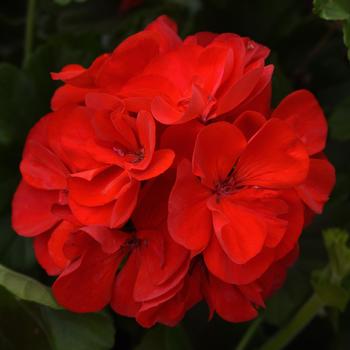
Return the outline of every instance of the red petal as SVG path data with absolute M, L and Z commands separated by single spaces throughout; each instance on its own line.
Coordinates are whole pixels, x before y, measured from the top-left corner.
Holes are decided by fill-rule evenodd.
M 167 222 L 168 212 L 168 203 L 169 195 L 175 180 L 175 171 L 168 171 L 153 180 L 146 182 L 140 193 L 139 202 L 133 214 L 132 220 L 137 230 L 147 230 L 158 229 Z
M 173 162 L 175 155 L 173 150 L 162 149 L 154 152 L 151 162 L 148 167 L 144 170 L 129 170 L 129 174 L 134 178 L 139 181 L 146 180 L 151 178 L 156 177 L 163 173 L 170 167 Z
M 235 178 L 239 185 L 254 186 L 260 186 L 270 188 L 283 188 L 295 186 L 305 180 L 308 170 L 309 163 L 308 156 L 304 146 L 290 129 L 286 123 L 273 118 L 267 122 L 264 126 L 250 141 L 241 156 L 237 165 Z
M 55 225 L 59 220 L 59 218 L 52 214 L 51 209 L 54 204 L 58 202 L 58 191 L 49 191 L 36 189 L 28 185 L 22 180 L 18 187 L 13 199 L 12 206 L 12 225 L 14 229 L 18 234 L 29 237 L 35 236 L 46 231 Z
M 209 289 L 214 306 L 215 310 L 218 314 L 221 317 L 225 320 L 231 322 L 244 322 L 252 319 L 257 316 L 257 311 L 252 305 L 242 294 L 236 286 L 222 282 L 216 278 L 211 276 L 210 280 Z
M 214 97 L 223 79 L 225 70 L 226 71 L 230 72 L 230 67 L 232 70 L 233 56 L 233 52 L 226 47 L 214 46 L 209 46 L 203 50 L 196 63 L 196 69 L 195 76 L 198 77 L 198 83 L 206 94 L 210 97 Z
M 270 248 L 275 247 L 280 242 L 286 231 L 287 222 L 283 216 L 288 213 L 288 206 L 283 197 L 280 197 L 280 192 L 252 188 L 239 191 L 230 196 L 230 200 L 236 204 L 240 205 L 254 213 L 256 215 L 257 219 L 262 221 L 267 229 L 267 236 L 264 245 Z
M 193 176 L 190 163 L 184 159 L 178 166 L 177 178 L 174 186 L 169 198 L 169 209 L 168 226 L 170 234 L 175 241 L 189 249 L 194 250 L 201 250 L 205 248 L 210 238 L 212 231 L 212 221 L 211 214 L 207 207 L 206 202 L 207 198 L 211 196 L 211 192 L 200 184 L 200 182 Z
M 65 189 L 67 186 L 67 182 L 68 170 L 56 155 L 46 147 L 35 141 L 28 140 L 26 144 L 23 156 L 23 159 L 20 165 L 21 172 L 27 183 L 34 187 L 41 189 L 53 190 L 56 189 Z
M 195 144 L 196 139 L 199 132 L 204 126 L 200 123 L 196 121 L 191 121 L 184 124 L 176 125 L 167 127 L 161 136 L 160 147 L 172 149 L 175 153 L 175 158 L 173 166 L 175 166 L 184 158 L 185 158 L 191 161 Z M 181 140 L 181 142 L 178 141 Z
M 96 92 L 91 92 L 87 94 L 86 95 L 85 99 L 86 105 L 87 107 L 98 110 L 104 110 L 111 111 L 116 109 L 123 108 L 124 106 L 123 102 L 118 98 L 112 95 L 104 93 Z
M 264 67 L 264 69 L 259 81 L 250 95 L 250 97 L 237 108 L 234 113 L 237 117 L 241 113 L 245 111 L 255 111 L 260 113 L 266 116 L 271 114 L 271 102 L 272 88 L 271 79 L 274 69 L 273 65 L 269 65 Z
M 260 253 L 245 264 L 236 264 L 231 261 L 225 253 L 214 235 L 208 247 L 204 252 L 204 259 L 208 268 L 215 276 L 228 283 L 238 284 L 239 285 L 251 283 L 261 276 L 269 267 L 273 263 L 275 254 L 272 249 L 265 248 Z
M 288 205 L 288 213 L 284 217 L 288 223 L 287 229 L 281 241 L 275 250 L 276 252 L 276 260 L 280 259 L 290 252 L 296 245 L 302 231 L 304 223 L 304 207 L 301 201 L 298 197 L 295 191 L 285 191 L 282 196 L 282 197 Z
M 49 240 L 51 236 L 51 232 L 47 232 L 47 233 L 42 234 L 35 237 L 33 241 L 34 245 L 34 248 L 35 256 L 40 265 L 44 270 L 45 268 L 46 273 L 51 276 L 58 275 L 63 270 L 58 266 L 56 265 L 48 251 L 48 240 Z
M 310 165 L 308 174 L 306 179 L 304 183 L 296 187 L 299 197 L 314 211 L 319 214 L 322 212 L 324 204 L 328 201 L 331 192 L 335 184 L 335 170 L 333 166 L 325 159 L 310 159 Z
M 121 227 L 130 217 L 136 205 L 140 186 L 139 182 L 132 181 L 126 191 L 116 200 L 102 206 L 89 207 L 80 205 L 71 198 L 69 202 L 69 205 L 73 213 L 80 222 L 85 225 L 104 225 L 113 228 Z
M 101 245 L 101 249 L 108 254 L 112 254 L 118 251 L 130 236 L 129 234 L 119 231 L 112 230 L 106 227 L 95 225 L 97 226 L 86 226 L 80 229 L 85 232 L 97 242 Z
M 71 177 L 69 180 L 69 197 L 81 205 L 88 206 L 100 206 L 108 203 L 120 197 L 130 185 L 130 179 L 126 171 L 116 167 L 110 167 L 96 176 L 90 181 L 84 179 L 79 177 Z
M 177 108 L 168 101 L 161 96 L 156 96 L 152 102 L 151 109 L 152 113 L 157 120 L 161 123 L 168 125 L 178 124 L 186 122 L 198 117 L 199 117 L 204 110 L 206 103 L 205 98 L 200 88 L 193 83 L 192 90 L 192 94 L 188 101 L 187 106 L 184 111 Z
M 235 120 L 233 124 L 243 133 L 247 140 L 248 140 L 253 137 L 258 130 L 263 126 L 266 121 L 265 117 L 260 113 L 252 111 L 246 111 L 239 115 L 239 117 Z
M 64 67 L 61 72 L 57 73 L 51 73 L 51 78 L 54 80 L 60 80 L 64 81 L 69 80 L 76 77 L 80 75 L 84 72 L 86 71 L 86 69 L 80 65 L 76 64 L 69 64 Z
M 230 88 L 230 90 L 225 93 L 225 95 L 220 98 L 217 105 L 216 113 L 218 116 L 231 111 L 235 108 L 246 99 L 253 90 L 259 80 L 263 70 L 263 68 L 259 67 L 248 72 Z
M 91 88 L 86 88 L 78 87 L 70 85 L 63 85 L 56 90 L 51 100 L 51 108 L 54 112 L 62 108 L 66 107 L 70 105 L 80 105 L 84 103 L 85 97 L 87 93 L 91 92 Z
M 144 160 L 138 164 L 141 165 L 142 162 L 142 168 L 137 166 L 137 162 L 135 165 L 135 169 L 140 169 L 144 170 L 150 163 L 152 159 L 154 153 L 156 138 L 156 127 L 155 122 L 151 114 L 145 111 L 138 112 L 136 123 L 137 127 L 137 131 L 140 145 L 144 150 Z
M 91 123 L 91 112 L 88 108 L 82 107 L 69 107 L 56 112 L 49 126 L 48 135 L 50 146 L 63 162 L 69 166 L 71 171 L 76 172 L 94 168 L 98 168 L 103 165 L 92 158 L 89 152 L 89 146 L 95 142 L 95 135 Z
M 69 264 L 69 260 L 64 253 L 63 249 L 65 244 L 69 237 L 75 229 L 74 225 L 66 221 L 63 221 L 54 229 L 48 242 L 49 253 L 56 265 L 63 269 Z
M 148 242 L 146 246 L 141 245 L 140 250 L 141 264 L 135 284 L 134 296 L 135 300 L 142 301 L 148 301 L 152 299 L 157 298 L 167 293 L 175 288 L 184 278 L 188 270 L 190 257 L 188 251 L 174 242 L 165 231 L 144 231 L 138 233 L 138 237 L 144 243 Z
M 155 20 L 146 27 L 146 31 L 147 30 L 154 32 L 157 36 L 160 44 L 160 48 L 161 52 L 165 52 L 169 50 L 175 49 L 177 47 L 181 45 L 181 38 L 177 34 L 177 26 L 175 22 L 168 17 L 164 15 L 162 15 Z
M 111 255 L 103 253 L 98 246 L 93 246 L 78 260 L 72 263 L 59 277 L 53 285 L 52 289 L 55 297 L 58 303 L 68 309 L 74 312 L 94 312 L 102 310 L 111 300 L 113 284 L 116 271 L 123 257 L 122 255 Z
M 129 317 L 135 317 L 138 311 L 141 306 L 141 303 L 136 302 L 133 297 L 133 292 L 136 278 L 138 273 L 139 265 L 139 258 L 137 253 L 132 253 L 121 270 L 116 277 L 115 282 L 113 289 L 113 293 L 112 297 L 111 306 L 114 311 L 121 315 Z
M 140 182 L 134 180 L 130 182 L 130 187 L 119 197 L 114 206 L 112 214 L 110 227 L 115 228 L 120 227 L 128 221 L 132 214 L 136 206 L 138 198 L 138 194 L 140 189 Z
M 271 116 L 273 118 L 279 118 L 285 120 L 291 127 L 304 144 L 307 150 L 311 155 L 319 152 L 323 150 L 325 146 L 327 134 L 327 123 L 321 107 L 313 94 L 306 90 L 298 90 L 289 95 L 280 103 Z
M 254 257 L 262 250 L 267 234 L 267 227 L 264 221 L 250 209 L 223 198 L 217 203 L 215 198 L 211 198 L 208 202 L 208 206 L 213 212 L 213 222 L 216 235 L 223 249 L 231 260 L 238 264 L 244 264 Z
M 245 139 L 242 133 L 234 126 L 225 122 L 216 122 L 218 123 L 211 124 L 202 129 L 198 134 L 193 155 L 193 173 L 197 176 L 201 177 L 203 183 L 210 188 L 214 189 L 217 184 L 225 180 L 227 176 L 232 169 L 238 157 L 246 145 Z
M 97 85 L 110 88 L 111 90 L 119 88 L 132 77 L 140 74 L 151 60 L 159 54 L 159 43 L 156 36 L 150 31 L 143 31 L 129 37 L 118 46 L 114 51 L 111 57 L 102 68 L 97 77 Z

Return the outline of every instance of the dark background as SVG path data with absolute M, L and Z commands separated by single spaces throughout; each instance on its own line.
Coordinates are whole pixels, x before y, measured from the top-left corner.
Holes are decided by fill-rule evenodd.
M 350 222 L 349 188 L 350 184 L 350 67 L 343 41 L 342 23 L 338 21 L 327 21 L 314 14 L 312 1 L 284 0 L 147 0 L 130 9 L 121 7 L 119 0 L 36 0 L 33 36 L 33 48 L 30 54 L 24 55 L 27 2 L 23 0 L 2 0 L 0 4 L 0 219 L 0 263 L 12 269 L 33 277 L 46 284 L 51 283 L 35 261 L 30 240 L 14 235 L 10 225 L 10 201 L 19 180 L 18 166 L 26 134 L 32 125 L 49 110 L 50 97 L 58 84 L 50 80 L 49 72 L 60 70 L 63 65 L 70 63 L 88 64 L 100 53 L 112 50 L 125 37 L 141 29 L 158 15 L 167 14 L 177 21 L 181 37 L 199 31 L 232 32 L 249 37 L 272 48 L 270 60 L 276 67 L 273 82 L 274 105 L 291 91 L 300 88 L 307 88 L 317 96 L 330 122 L 330 134 L 326 153 L 337 170 L 337 185 L 323 215 L 316 218 L 304 233 L 301 240 L 301 256 L 297 264 L 290 270 L 286 284 L 268 303 L 263 319 L 248 349 L 257 347 L 284 325 L 312 294 L 311 275 L 314 270 L 324 267 L 328 262 L 322 238 L 322 230 L 337 227 L 348 230 Z M 234 349 L 249 324 L 229 324 L 216 317 L 208 323 L 206 305 L 196 306 L 186 317 L 178 329 L 157 328 L 146 332 L 133 321 L 107 313 L 83 317 L 65 312 L 53 312 L 47 308 L 18 300 L 0 286 L 0 350 L 32 349 L 37 350 L 95 350 L 111 348 L 113 341 L 113 324 L 115 328 L 115 349 L 161 350 L 196 349 Z M 350 307 L 342 313 L 334 308 L 325 308 L 290 345 L 288 349 L 350 350 Z

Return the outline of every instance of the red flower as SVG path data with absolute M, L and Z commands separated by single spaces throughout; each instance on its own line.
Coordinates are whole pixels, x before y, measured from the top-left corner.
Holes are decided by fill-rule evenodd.
M 66 221 L 64 221 L 48 234 L 38 236 L 35 240 L 35 251 L 37 259 L 49 274 L 59 275 L 52 287 L 54 295 L 59 304 L 75 312 L 92 312 L 100 310 L 110 302 L 115 275 L 118 267 L 125 254 L 123 245 L 128 238 L 127 234 L 98 226 L 78 227 Z
M 124 110 L 123 104 L 111 95 L 92 93 L 86 96 L 86 103 L 92 113 L 82 127 L 87 129 L 86 134 L 92 131 L 87 145 L 79 141 L 74 147 L 83 152 L 86 148 L 95 161 L 101 163 L 101 168 L 81 172 L 73 174 L 69 181 L 69 203 L 74 214 L 84 225 L 101 224 L 111 227 L 120 227 L 129 219 L 136 204 L 139 187 L 139 181 L 144 180 L 160 175 L 171 165 L 174 157 L 173 151 L 165 149 L 155 150 L 156 140 L 156 134 L 155 123 L 151 115 L 147 112 L 140 112 L 136 118 L 129 116 Z M 69 148 L 72 144 L 64 144 L 63 149 Z M 66 122 L 67 128 L 75 127 Z
M 152 60 L 140 75 L 129 81 L 121 90 L 120 94 L 126 98 L 127 104 L 130 109 L 136 111 L 147 102 L 155 118 L 160 122 L 166 124 L 174 124 L 183 123 L 196 118 L 206 121 L 232 111 L 243 103 L 253 99 L 263 91 L 270 81 L 273 66 L 264 66 L 265 59 L 269 52 L 266 48 L 246 39 L 230 34 L 224 34 L 206 39 L 204 45 L 200 37 L 189 37 L 183 45 Z
M 285 123 L 271 119 L 248 143 L 238 128 L 225 122 L 219 122 L 203 128 L 198 135 L 193 155 L 192 170 L 189 162 L 185 160 L 178 166 L 177 179 L 169 200 L 169 231 L 175 240 L 191 250 L 202 251 L 208 246 L 213 230 L 223 250 L 234 263 L 243 265 L 258 254 L 265 245 L 272 247 L 279 243 L 286 229 L 286 223 L 282 218 L 288 211 L 288 207 L 281 198 L 279 190 L 294 187 L 305 179 L 308 168 L 308 157 L 304 148 Z M 250 232 L 248 237 L 245 232 Z
M 193 305 L 204 299 L 208 303 L 210 318 L 215 312 L 229 322 L 241 322 L 254 318 L 266 299 L 283 284 L 287 269 L 297 259 L 299 235 L 315 213 L 321 213 L 335 182 L 334 169 L 323 153 L 326 141 L 327 124 L 321 108 L 313 95 L 305 90 L 297 91 L 286 97 L 275 110 L 271 109 L 271 77 L 273 68 L 264 64 L 270 50 L 248 39 L 231 34 L 198 33 L 182 41 L 177 34 L 177 26 L 168 18 L 162 15 L 142 31 L 126 39 L 112 53 L 100 56 L 87 69 L 73 63 L 51 77 L 65 82 L 52 97 L 52 112 L 41 119 L 32 129 L 27 139 L 20 168 L 23 178 L 14 197 L 12 221 L 16 233 L 33 238 L 36 258 L 49 275 L 57 276 L 52 288 L 58 303 L 75 312 L 99 311 L 110 303 L 116 313 L 134 318 L 146 328 L 158 323 L 175 326 Z

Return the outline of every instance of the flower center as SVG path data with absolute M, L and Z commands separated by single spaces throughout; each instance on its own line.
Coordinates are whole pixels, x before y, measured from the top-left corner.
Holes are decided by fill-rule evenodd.
M 134 164 L 141 162 L 144 158 L 145 155 L 144 148 L 141 148 L 133 152 L 132 151 L 128 151 L 122 148 L 118 147 L 113 147 L 113 151 L 119 156 L 123 158 L 126 162 Z
M 216 184 L 215 189 L 215 193 L 219 196 L 223 196 L 231 194 L 235 191 L 236 188 L 235 183 L 233 176 L 231 176 L 229 177 L 223 181 Z
M 141 243 L 141 241 L 134 235 L 131 235 L 133 236 L 129 239 L 124 242 L 123 246 L 129 249 L 132 249 L 138 247 Z

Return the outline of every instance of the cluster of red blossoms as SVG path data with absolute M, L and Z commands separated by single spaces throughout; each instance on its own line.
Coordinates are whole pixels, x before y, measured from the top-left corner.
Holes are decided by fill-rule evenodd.
M 264 64 L 270 50 L 254 41 L 234 34 L 198 33 L 181 40 L 177 34 L 176 24 L 163 15 L 145 29 L 122 42 L 112 53 L 100 56 L 86 69 L 78 65 L 67 65 L 61 72 L 52 74 L 52 78 L 65 82 L 52 97 L 52 112 L 40 119 L 28 136 L 20 168 L 23 178 L 13 200 L 13 226 L 18 234 L 33 238 L 37 260 L 49 275 L 58 276 L 52 288 L 58 303 L 75 312 L 96 312 L 109 304 L 119 314 L 135 318 L 142 326 L 149 327 L 158 322 L 171 326 L 177 324 L 190 308 L 202 300 L 207 302 L 211 315 L 215 312 L 229 322 L 240 322 L 254 318 L 267 297 L 283 283 L 287 268 L 297 259 L 298 239 L 305 225 L 315 213 L 321 213 L 335 182 L 334 169 L 323 154 L 327 132 L 327 123 L 318 102 L 310 92 L 302 90 L 290 94 L 273 110 L 271 106 L 271 78 L 274 67 Z

